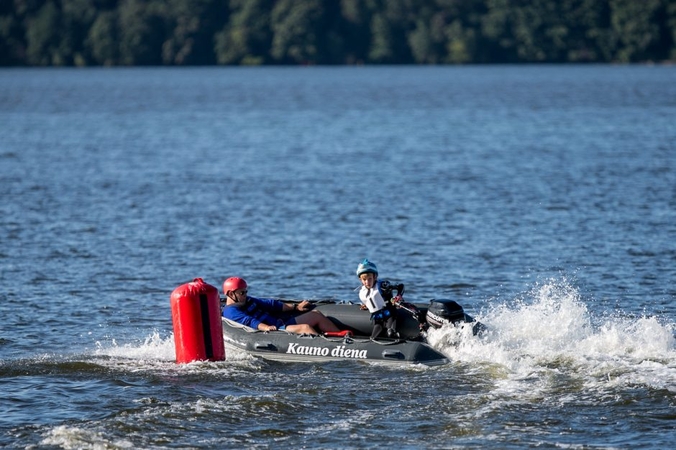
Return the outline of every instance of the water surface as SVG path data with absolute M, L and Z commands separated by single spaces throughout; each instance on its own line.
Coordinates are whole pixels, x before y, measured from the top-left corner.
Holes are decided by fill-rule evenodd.
M 472 67 L 0 69 L 0 384 L 1 388 L 0 445 L 22 448 L 207 448 L 289 446 L 312 448 L 378 448 L 395 443 L 401 448 L 510 448 L 537 447 L 664 448 L 675 439 L 676 354 L 674 350 L 676 249 L 676 69 L 672 67 L 593 66 L 484 66 Z M 454 329 L 440 329 L 430 340 L 454 361 L 443 368 L 390 367 L 354 362 L 295 364 L 268 363 L 230 352 L 225 362 L 176 365 L 169 300 L 172 289 L 198 276 L 218 287 L 230 275 L 246 277 L 253 295 L 295 298 L 356 300 L 355 266 L 366 256 L 377 263 L 383 277 L 405 282 L 409 302 L 452 297 L 491 328 L 484 339 L 471 339 Z

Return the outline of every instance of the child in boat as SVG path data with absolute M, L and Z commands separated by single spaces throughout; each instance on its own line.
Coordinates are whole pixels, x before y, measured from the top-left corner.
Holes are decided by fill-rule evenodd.
M 341 332 L 333 322 L 319 311 L 311 309 L 312 305 L 306 299 L 299 303 L 286 303 L 273 299 L 257 298 L 248 296 L 248 285 L 244 279 L 237 277 L 230 277 L 223 283 L 223 290 L 226 297 L 222 315 L 224 317 L 250 327 L 263 331 L 285 330 L 292 333 L 317 335 L 316 328 L 325 333 L 344 336 L 347 332 Z M 300 315 L 289 315 L 295 312 L 300 312 Z
M 359 292 L 359 297 L 362 303 L 361 309 L 368 309 L 371 314 L 371 319 L 374 325 L 371 337 L 373 339 L 379 336 L 385 327 L 388 337 L 393 338 L 399 338 L 399 334 L 396 330 L 396 321 L 397 313 L 395 304 L 399 303 L 404 291 L 404 287 L 403 283 L 395 285 L 386 280 L 378 281 L 378 271 L 376 265 L 365 258 L 357 267 L 356 273 L 362 284 L 362 286 Z M 397 295 L 393 296 L 396 289 Z

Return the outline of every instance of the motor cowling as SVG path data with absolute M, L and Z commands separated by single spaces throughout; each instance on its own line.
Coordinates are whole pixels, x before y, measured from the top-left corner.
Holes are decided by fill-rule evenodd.
M 466 315 L 461 305 L 452 300 L 442 299 L 432 299 L 428 308 L 426 316 L 426 321 L 429 326 L 433 328 L 441 328 L 444 324 L 451 323 L 466 322 Z
M 430 327 L 437 329 L 448 323 L 456 324 L 465 323 L 472 323 L 472 335 L 479 335 L 486 331 L 486 327 L 482 323 L 477 321 L 472 317 L 464 312 L 463 307 L 453 300 L 443 299 L 431 299 L 425 318 L 426 324 Z
M 187 363 L 199 360 L 221 361 L 225 359 L 225 354 L 221 318 L 220 299 L 218 289 L 206 283 L 201 278 L 197 278 L 192 281 L 176 288 L 172 293 L 170 297 L 177 363 Z

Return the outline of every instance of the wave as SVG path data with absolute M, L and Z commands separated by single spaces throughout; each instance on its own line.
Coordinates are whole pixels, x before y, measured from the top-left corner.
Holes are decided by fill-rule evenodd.
M 635 383 L 676 392 L 676 354 L 675 323 L 663 317 L 646 315 L 638 316 L 614 312 L 596 315 L 591 312 L 575 287 L 565 280 L 549 280 L 510 301 L 489 306 L 475 317 L 487 326 L 487 331 L 479 337 L 472 337 L 470 327 L 456 327 L 449 325 L 428 332 L 428 341 L 451 359 L 475 372 L 485 371 L 512 380 L 526 379 L 536 374 L 551 376 L 554 372 L 575 376 L 577 381 L 593 385 L 600 383 Z M 95 349 L 67 356 L 48 354 L 24 360 L 0 361 L 0 378 L 28 375 L 55 374 L 89 374 L 96 376 L 105 371 L 164 373 L 199 373 L 206 375 L 225 371 L 258 368 L 265 364 L 245 353 L 228 351 L 224 362 L 196 362 L 188 364 L 176 364 L 174 337 L 154 330 L 147 336 L 137 341 L 121 344 L 114 339 L 96 342 Z
M 59 375 L 98 378 L 103 373 L 117 372 L 128 373 L 179 373 L 185 375 L 219 373 L 255 366 L 258 361 L 242 352 L 229 352 L 225 362 L 196 361 L 188 364 L 176 364 L 174 338 L 173 334 L 164 337 L 155 329 L 150 335 L 138 341 L 121 344 L 114 338 L 107 342 L 97 341 L 95 350 L 84 350 L 80 353 L 66 355 L 58 354 L 45 354 L 33 357 L 14 360 L 0 360 L 0 379 L 16 377 L 50 375 Z
M 606 313 L 599 316 L 592 314 L 576 288 L 564 279 L 547 281 L 536 285 L 528 292 L 510 302 L 494 305 L 477 315 L 477 319 L 487 325 L 487 331 L 479 338 L 472 338 L 470 327 L 456 327 L 449 325 L 429 332 L 429 341 L 453 360 L 478 367 L 489 366 L 504 379 L 515 383 L 535 377 L 562 377 L 570 379 L 561 388 L 570 388 L 581 383 L 588 388 L 615 385 L 638 385 L 676 392 L 676 340 L 674 336 L 675 323 L 663 317 L 645 315 L 639 316 L 617 312 Z

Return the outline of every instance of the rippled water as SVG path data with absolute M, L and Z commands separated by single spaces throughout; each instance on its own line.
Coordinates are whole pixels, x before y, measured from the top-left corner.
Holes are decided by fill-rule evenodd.
M 0 445 L 19 448 L 211 448 L 246 447 L 365 448 L 539 447 L 664 448 L 675 439 L 676 355 L 674 342 L 676 253 L 676 67 L 545 66 L 484 66 L 472 67 L 101 69 L 0 69 L 0 351 Z M 175 287 L 198 276 L 218 287 L 231 274 L 247 277 L 254 295 L 300 298 L 355 299 L 355 267 L 364 256 L 378 263 L 382 276 L 405 282 L 409 302 L 453 297 L 491 329 L 483 339 L 473 339 L 452 328 L 434 332 L 430 341 L 454 361 L 446 367 L 387 367 L 365 363 L 291 364 L 269 363 L 229 352 L 225 362 L 176 365 L 168 296 Z

